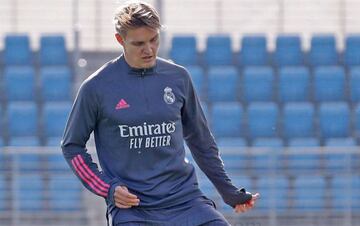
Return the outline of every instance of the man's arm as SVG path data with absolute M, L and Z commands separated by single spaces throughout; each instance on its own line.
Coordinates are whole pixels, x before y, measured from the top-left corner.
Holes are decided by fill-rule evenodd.
M 218 148 L 216 144 L 213 136 L 210 131 L 199 101 L 189 75 L 185 85 L 186 98 L 185 103 L 182 109 L 182 121 L 184 138 L 196 162 L 212 183 L 213 183 L 225 202 L 232 207 L 236 207 L 237 204 L 244 204 L 248 202 L 252 199 L 252 195 L 246 192 L 244 188 L 239 189 L 233 185 L 230 179 L 224 170 L 224 166 L 219 154 Z
M 109 201 L 113 203 L 113 198 L 109 199 L 109 194 L 113 194 L 114 186 L 115 181 L 111 181 L 103 172 L 99 171 L 97 164 L 93 162 L 91 155 L 87 153 L 86 144 L 90 136 L 96 125 L 99 116 L 99 112 L 98 102 L 94 88 L 88 81 L 85 81 L 80 88 L 68 119 L 61 146 L 62 148 L 63 154 L 68 163 L 75 174 L 81 181 L 86 188 L 95 194 L 105 198 Z

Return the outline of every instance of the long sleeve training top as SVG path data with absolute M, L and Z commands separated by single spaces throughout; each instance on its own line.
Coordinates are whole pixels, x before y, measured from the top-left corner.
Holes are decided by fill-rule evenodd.
M 62 142 L 63 153 L 71 168 L 87 189 L 96 194 L 105 198 L 110 208 L 114 208 L 113 192 L 116 186 L 121 185 L 125 186 L 140 199 L 140 208 L 154 209 L 171 207 L 204 195 L 199 189 L 193 165 L 185 160 L 184 138 L 190 149 L 195 161 L 215 186 L 225 202 L 231 206 L 244 203 L 251 199 L 251 195 L 233 185 L 224 170 L 217 146 L 209 129 L 191 80 L 189 74 L 185 68 L 162 59 L 158 58 L 154 67 L 147 69 L 134 69 L 129 66 L 122 55 L 106 64 L 83 82 L 79 90 L 66 126 Z M 86 144 L 92 131 L 94 134 L 97 153 L 102 172 L 87 153 Z

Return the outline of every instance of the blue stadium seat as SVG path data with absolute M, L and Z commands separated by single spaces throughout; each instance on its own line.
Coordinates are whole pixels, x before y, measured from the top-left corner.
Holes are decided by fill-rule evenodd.
M 225 65 L 229 65 L 233 64 L 233 61 L 232 56 L 233 58 L 232 46 L 230 36 L 226 35 L 215 35 L 211 36 L 211 35 L 207 37 L 206 44 L 206 49 L 204 54 L 205 60 L 206 65 L 210 66 Z
M 308 137 L 310 138 L 293 138 L 289 139 L 288 144 L 289 147 L 319 147 L 320 145 L 320 144 L 319 140 L 313 137 Z
M 197 43 L 196 38 L 195 36 L 173 36 L 172 41 L 171 48 L 169 53 L 170 59 L 174 61 L 175 63 L 183 65 L 197 65 L 198 63 Z
M 286 211 L 288 207 L 288 200 L 290 200 L 290 192 L 289 183 L 288 179 L 282 176 L 271 177 L 267 176 L 261 176 L 257 181 L 256 185 L 257 185 L 255 190 L 260 193 L 261 197 L 261 201 L 257 202 L 256 207 L 259 211 L 263 211 L 267 212 L 271 208 L 276 208 L 277 211 Z M 282 195 L 276 195 L 280 193 Z
M 354 213 L 360 211 L 360 193 L 358 192 L 360 189 L 360 178 L 358 175 L 350 176 L 339 175 L 332 178 L 330 190 L 332 199 L 331 198 L 332 203 L 332 207 L 339 211 L 343 211 L 348 212 L 351 208 Z M 342 191 L 342 193 L 348 195 L 340 195 L 338 191 Z
M 325 165 L 327 172 L 329 172 L 333 174 L 346 173 L 350 171 L 348 171 L 351 167 L 352 161 L 352 157 L 350 153 L 343 152 L 344 147 L 348 150 L 350 149 L 356 148 L 356 143 L 354 139 L 349 137 L 350 138 L 330 138 L 326 140 L 325 141 L 325 145 L 327 149 L 325 149 L 326 152 L 328 148 L 329 150 L 327 155 L 324 155 Z
M 355 67 L 350 68 L 349 75 L 349 80 L 350 96 L 351 100 L 353 103 L 357 103 L 360 102 L 360 67 L 357 66 Z
M 32 63 L 29 37 L 26 35 L 7 35 L 5 38 L 4 60 L 4 64 L 8 66 L 13 65 L 29 65 Z
M 29 153 L 16 153 L 12 156 L 16 164 L 15 166 L 17 167 L 16 170 L 19 170 L 21 173 L 38 172 L 44 171 L 45 167 L 44 166 L 44 161 L 42 161 L 42 159 L 41 154 Z
M 67 65 L 68 63 L 68 58 L 64 36 L 60 35 L 45 35 L 40 38 L 40 63 L 42 66 L 55 65 Z
M 223 138 L 217 139 L 217 143 L 220 148 L 233 148 L 246 147 L 247 145 L 247 143 L 245 139 L 241 137 L 235 137 L 237 138 L 231 137 L 225 137 Z
M 344 61 L 345 65 L 350 66 L 360 65 L 360 35 L 350 35 L 346 37 L 345 44 L 344 57 Z
M 229 152 L 225 150 L 222 150 L 220 153 L 223 161 L 226 172 L 230 175 L 237 175 L 239 171 L 240 172 L 244 172 L 247 170 L 248 170 L 249 157 L 250 156 L 245 153 L 240 151 L 238 152 Z
M 51 174 L 49 182 L 49 198 L 50 196 L 49 203 L 50 209 L 57 211 L 68 211 L 66 212 L 72 211 L 81 210 L 82 204 L 81 184 L 77 178 L 70 174 L 68 175 L 61 175 Z
M 227 103 L 221 102 L 217 103 L 214 103 L 212 109 L 212 126 L 213 132 L 216 138 L 225 137 L 237 137 L 241 136 L 241 131 L 243 120 L 243 109 L 241 105 L 237 102 L 229 102 Z
M 0 104 L 0 146 L 2 146 L 2 140 L 3 142 L 2 138 L 4 137 L 2 137 L 4 133 L 4 126 L 3 122 L 4 116 L 4 112 L 2 107 Z
M 44 101 L 70 101 L 72 94 L 72 89 L 71 74 L 70 69 L 66 66 L 48 66 L 40 69 L 40 87 L 41 99 Z
M 279 35 L 276 39 L 276 49 L 274 55 L 274 61 L 275 65 L 280 66 L 295 66 L 302 65 L 304 62 L 300 37 L 297 35 Z
M 294 188 L 294 198 L 293 196 L 295 210 L 303 212 L 309 212 L 320 211 L 324 209 L 325 203 L 325 179 L 320 176 L 299 176 L 295 179 Z
M 202 67 L 201 67 L 197 65 L 193 65 L 191 66 L 187 66 L 187 70 L 188 70 L 190 74 L 195 88 L 200 98 L 203 99 L 205 98 L 205 94 L 206 82 L 205 73 Z
M 7 183 L 4 176 L 2 175 L 0 175 L 0 212 L 4 210 L 8 209 L 7 206 L 7 200 L 9 196 L 7 187 Z
M 338 62 L 338 57 L 336 47 L 336 41 L 334 36 L 332 35 L 316 35 L 311 38 L 311 46 L 309 54 L 309 64 L 313 66 L 328 65 L 336 65 Z
M 16 208 L 22 211 L 31 212 L 38 212 L 44 209 L 43 202 L 45 198 L 44 189 L 44 183 L 43 179 L 40 174 L 23 174 L 17 175 L 15 179 L 15 192 L 17 200 L 16 202 L 20 204 Z
M 273 100 L 274 94 L 274 73 L 271 67 L 264 66 L 260 67 L 250 66 L 245 68 L 243 74 L 244 74 L 243 87 L 243 97 L 245 102 L 260 101 L 269 101 Z
M 39 146 L 40 144 L 40 142 L 39 137 L 35 136 L 14 136 L 9 138 L 9 146 L 24 147 L 30 147 Z
M 283 116 L 283 129 L 282 127 L 283 136 L 289 139 L 299 137 L 305 138 L 306 137 L 310 137 L 314 136 L 315 127 L 314 124 L 314 106 L 309 102 L 302 102 L 296 103 L 292 102 L 284 105 Z
M 35 99 L 35 74 L 34 69 L 30 66 L 7 66 L 4 71 L 4 93 L 6 97 L 7 101 L 31 101 Z
M 52 172 L 62 172 L 62 173 L 66 172 L 70 172 L 70 168 L 63 155 L 61 154 L 63 153 L 53 153 L 55 154 L 50 154 L 46 155 L 45 159 L 48 167 L 48 170 Z
M 333 102 L 331 103 L 322 103 L 319 108 L 319 127 L 321 135 L 325 140 L 332 137 L 348 137 L 350 134 L 350 112 L 348 105 L 344 102 Z
M 247 66 L 264 65 L 268 64 L 267 42 L 266 37 L 263 35 L 245 35 L 241 40 L 241 49 L 239 53 L 239 63 L 243 66 Z
M 36 106 L 34 102 L 10 102 L 8 105 L 7 115 L 8 123 L 8 132 L 10 137 L 21 136 L 32 136 L 37 135 L 38 131 L 38 111 Z
M 215 67 L 210 67 L 208 73 L 208 100 L 212 102 L 223 101 L 237 101 L 237 93 L 239 81 L 239 77 L 238 72 L 234 66 L 217 66 Z
M 280 68 L 279 73 L 278 99 L 280 102 L 299 101 L 309 101 L 310 85 L 310 73 L 307 67 L 300 66 L 288 66 Z
M 255 140 L 254 138 L 253 145 L 251 146 L 255 147 L 259 147 L 276 148 L 282 148 L 283 146 L 283 141 L 279 138 L 256 138 Z
M 274 137 L 278 134 L 278 129 L 277 125 L 279 114 L 279 110 L 276 104 L 271 102 L 257 102 L 255 103 L 251 103 L 248 107 L 247 111 L 248 125 L 248 133 L 249 137 L 253 139 L 261 137 Z
M 360 104 L 357 104 L 354 110 L 353 115 L 353 120 L 355 132 L 356 138 L 360 138 Z
M 314 97 L 315 101 L 341 101 L 345 99 L 345 73 L 343 67 L 333 66 L 323 66 L 315 68 L 314 73 Z
M 62 136 L 68 116 L 70 112 L 72 106 L 70 102 L 49 102 L 44 105 L 43 112 L 43 127 L 44 135 L 46 138 L 55 137 L 57 138 Z

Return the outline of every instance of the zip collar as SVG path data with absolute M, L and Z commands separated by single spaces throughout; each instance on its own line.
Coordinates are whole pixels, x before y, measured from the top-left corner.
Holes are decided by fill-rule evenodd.
M 156 70 L 157 64 L 155 64 L 155 66 L 148 68 L 134 68 L 129 65 L 126 61 L 124 55 L 122 54 L 119 58 L 120 63 L 124 66 L 129 74 L 133 74 L 139 76 L 145 76 L 152 75 L 156 74 Z

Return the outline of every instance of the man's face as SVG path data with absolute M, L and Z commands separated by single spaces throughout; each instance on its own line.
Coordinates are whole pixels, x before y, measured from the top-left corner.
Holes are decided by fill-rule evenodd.
M 149 68 L 155 66 L 159 45 L 159 29 L 154 30 L 144 26 L 139 28 L 128 30 L 126 36 L 123 37 L 116 33 L 116 37 L 118 41 L 123 47 L 125 55 L 125 59 L 130 66 L 136 68 Z

